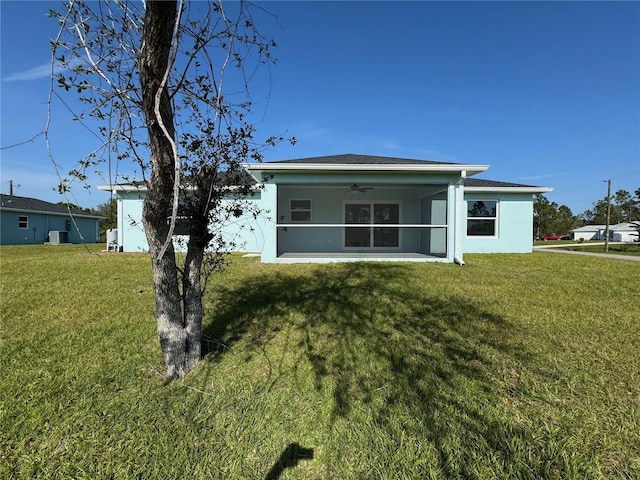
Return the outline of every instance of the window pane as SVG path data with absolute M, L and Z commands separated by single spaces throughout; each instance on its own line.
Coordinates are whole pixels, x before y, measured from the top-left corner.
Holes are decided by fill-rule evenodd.
M 176 219 L 173 235 L 189 235 L 190 229 L 191 219 L 188 217 L 179 216 Z M 170 219 L 167 221 L 170 222 Z
M 495 236 L 495 220 L 491 219 L 489 220 L 481 220 L 471 219 L 467 221 L 467 235 L 472 236 Z
M 311 210 L 311 201 L 309 200 L 291 200 L 291 210 Z
M 346 227 L 345 230 L 345 247 L 370 247 L 370 227 L 363 228 L 353 227 Z
M 345 223 L 350 224 L 370 224 L 370 204 L 345 204 Z
M 475 201 L 473 202 L 467 202 L 467 217 L 496 217 L 496 201 Z
M 375 227 L 374 230 L 374 247 L 399 247 L 399 228 L 395 227 L 389 227 L 385 228 L 381 227 Z
M 290 200 L 290 211 L 291 221 L 296 222 L 311 222 L 311 200 Z
M 311 212 L 309 211 L 298 211 L 292 210 L 291 213 L 291 221 L 310 221 L 311 219 Z
M 28 228 L 28 216 L 19 216 L 18 219 L 18 228 L 24 229 Z
M 379 224 L 399 224 L 399 204 L 374 204 L 374 223 Z

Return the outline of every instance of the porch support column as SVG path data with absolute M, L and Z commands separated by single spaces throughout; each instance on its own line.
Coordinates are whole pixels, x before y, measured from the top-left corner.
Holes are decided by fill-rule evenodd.
M 453 233 L 454 239 L 453 261 L 461 265 L 464 265 L 463 257 L 462 236 L 466 234 L 466 229 L 464 224 L 465 218 L 464 212 L 466 212 L 466 209 L 464 201 L 464 180 L 466 177 L 466 171 L 460 171 L 460 178 L 456 183 L 454 187 L 455 207 L 455 212 Z
M 277 187 L 276 183 L 264 182 L 264 188 L 261 193 L 262 207 L 264 211 L 264 215 L 269 219 L 264 230 L 264 246 L 261 255 L 261 261 L 264 263 L 272 263 L 276 262 L 278 249 L 277 240 L 277 230 L 276 225 L 278 220 L 277 216 L 278 212 Z
M 123 240 L 124 242 L 124 221 L 123 206 L 123 202 L 122 198 L 118 195 L 116 191 L 114 190 L 113 194 L 116 198 L 116 215 L 117 221 L 116 225 L 117 231 L 117 240 L 118 250 L 122 247 L 124 252 L 129 250 L 124 249 Z M 107 246 L 108 249 L 108 243 Z

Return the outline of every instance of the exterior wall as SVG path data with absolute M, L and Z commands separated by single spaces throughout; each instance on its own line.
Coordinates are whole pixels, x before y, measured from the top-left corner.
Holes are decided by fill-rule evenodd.
M 42 244 L 48 241 L 50 231 L 68 231 L 68 243 L 96 243 L 99 239 L 99 220 L 94 218 L 74 217 L 75 226 L 70 216 L 37 212 L 38 213 L 1 210 L 0 215 L 0 244 L 4 245 L 27 244 Z M 20 216 L 28 216 L 28 227 L 24 229 L 18 228 L 18 220 Z
M 427 224 L 447 224 L 448 210 L 447 192 L 439 192 L 431 195 L 420 197 L 420 223 Z M 447 251 L 447 229 L 442 228 L 425 230 L 419 232 L 419 247 L 418 252 L 425 254 L 446 255 Z
M 119 192 L 117 201 L 118 229 L 118 246 L 122 248 L 124 252 L 137 252 L 148 251 L 148 245 L 142 224 L 142 210 L 145 193 L 144 191 L 136 191 L 132 192 Z
M 462 249 L 464 253 L 532 253 L 533 207 L 532 194 L 519 193 L 485 192 L 481 193 L 465 192 L 464 197 L 465 201 L 494 200 L 498 201 L 497 235 L 492 237 L 474 236 L 467 236 L 466 225 L 467 212 L 466 205 L 462 205 L 461 212 L 463 220 L 461 228 Z
M 574 231 L 571 236 L 572 236 L 572 239 L 577 241 L 580 240 L 588 241 L 589 240 L 597 240 L 599 236 L 598 232 L 592 231 Z
M 233 218 L 226 222 L 220 229 L 222 236 L 226 242 L 235 244 L 235 251 L 242 252 L 259 253 L 263 251 L 265 243 L 266 233 L 271 227 L 272 223 L 275 222 L 275 215 L 269 211 L 265 211 L 261 202 L 262 192 L 256 192 L 254 196 L 246 200 L 248 207 L 253 211 L 246 211 L 237 218 Z M 227 200 L 222 203 L 229 203 L 234 200 Z M 256 218 L 253 212 L 258 213 Z
M 125 252 L 148 252 L 148 245 L 142 222 L 142 213 L 145 191 L 136 191 L 134 192 L 118 192 L 118 243 Z M 252 214 L 245 214 L 222 227 L 222 235 L 225 240 L 235 242 L 238 251 L 249 252 L 262 252 L 264 244 L 264 231 L 269 221 L 267 216 L 263 214 L 254 219 Z M 253 198 L 247 201 L 259 206 L 261 195 L 257 193 Z M 178 250 L 184 250 L 184 246 L 177 241 L 173 245 Z M 185 236 L 175 238 L 186 240 Z
M 611 240 L 615 242 L 638 242 L 638 232 L 630 232 L 620 231 L 618 232 L 611 232 Z
M 264 263 L 276 262 L 282 252 L 357 252 L 357 249 L 344 249 L 343 227 L 302 227 L 290 226 L 277 228 L 276 224 L 291 224 L 290 199 L 312 200 L 311 223 L 334 224 L 342 225 L 343 221 L 344 203 L 364 200 L 400 202 L 400 224 L 447 224 L 449 228 L 427 229 L 401 229 L 401 247 L 396 249 L 367 250 L 368 252 L 389 251 L 400 253 L 418 252 L 452 262 L 464 253 L 526 253 L 532 251 L 533 207 L 532 194 L 504 192 L 465 192 L 455 175 L 365 173 L 312 174 L 279 173 L 263 181 L 264 189 L 252 200 L 263 213 L 256 219 L 246 214 L 222 228 L 226 238 L 236 238 L 240 251 L 261 252 Z M 144 192 L 119 192 L 118 205 L 118 240 L 124 251 L 147 251 L 148 247 L 141 222 Z M 490 237 L 466 236 L 466 200 L 496 200 L 498 204 L 497 235 Z M 353 195 L 346 190 L 354 183 L 375 188 L 363 194 Z

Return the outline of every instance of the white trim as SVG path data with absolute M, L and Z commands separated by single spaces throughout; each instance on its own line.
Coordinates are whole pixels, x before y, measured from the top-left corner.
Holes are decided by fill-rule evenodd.
M 466 171 L 468 175 L 486 171 L 490 165 L 443 164 L 333 164 L 323 164 L 315 163 L 311 164 L 299 163 L 274 163 L 249 163 L 243 164 L 244 168 L 250 171 L 348 171 L 355 173 L 376 171 L 390 172 L 388 171 L 409 172 L 461 172 Z
M 18 215 L 18 229 L 21 230 L 25 230 L 29 229 L 29 216 L 27 215 Z M 26 218 L 26 226 L 22 227 L 19 225 L 24 222 L 21 222 L 21 218 Z
M 100 190 L 110 192 L 116 194 L 119 192 L 146 192 L 148 189 L 146 184 L 135 185 L 129 184 L 117 184 L 113 185 L 100 185 L 96 187 Z M 263 183 L 257 183 L 251 186 L 251 190 L 256 191 L 260 191 L 263 187 Z M 227 186 L 223 188 L 228 191 L 235 191 L 245 187 L 233 186 Z M 192 189 L 195 187 L 187 187 Z
M 289 220 L 291 223 L 295 222 L 298 224 L 307 224 L 312 222 L 313 215 L 312 212 L 313 208 L 313 204 L 312 199 L 308 198 L 289 198 Z M 293 211 L 300 212 L 309 212 L 309 220 L 293 220 Z M 292 202 L 299 201 L 309 202 L 309 209 L 300 209 L 294 210 L 292 207 Z
M 487 238 L 488 239 L 495 239 L 500 237 L 500 200 L 491 198 L 487 198 L 470 200 L 464 200 L 465 223 L 464 227 L 465 237 L 475 239 Z M 468 202 L 479 202 L 477 201 L 486 202 L 496 202 L 495 211 L 495 216 L 487 217 L 469 217 L 468 212 Z M 495 224 L 494 229 L 494 235 L 468 235 L 468 221 L 471 220 L 494 220 Z
M 146 191 L 147 191 L 147 185 L 120 184 L 116 184 L 114 185 L 100 185 L 97 187 L 99 190 L 111 192 L 114 194 L 117 194 L 117 192 Z
M 513 187 L 506 186 L 494 187 L 466 186 L 465 184 L 464 189 L 465 192 L 476 193 L 494 193 L 498 192 L 521 193 L 547 193 L 552 191 L 555 189 L 548 187 L 536 187 L 522 186 L 518 187 L 512 186 Z
M 337 224 L 320 224 L 316 223 L 310 224 L 306 223 L 294 224 L 279 223 L 275 225 L 278 228 L 305 227 L 305 228 L 312 227 L 339 227 L 376 226 L 392 227 L 405 228 L 445 228 L 449 226 L 445 224 L 343 224 L 345 223 Z

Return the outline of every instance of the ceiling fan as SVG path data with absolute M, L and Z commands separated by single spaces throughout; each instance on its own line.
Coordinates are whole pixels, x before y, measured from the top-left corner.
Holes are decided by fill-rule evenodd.
M 344 192 L 349 192 L 355 194 L 359 193 L 363 193 L 365 192 L 373 189 L 373 187 L 364 187 L 354 183 L 355 184 L 351 185 L 349 190 L 348 190 Z

